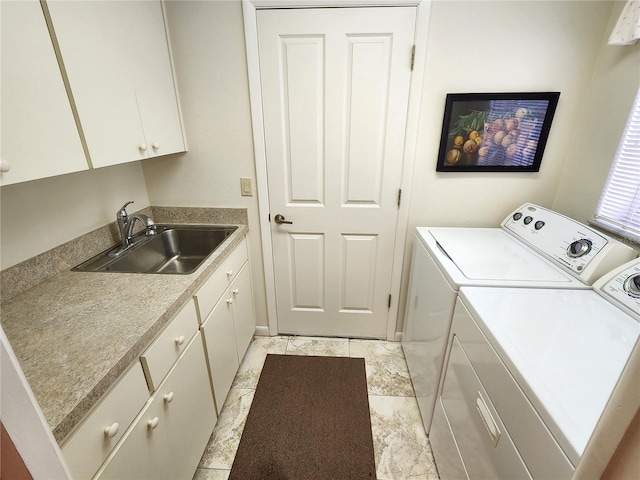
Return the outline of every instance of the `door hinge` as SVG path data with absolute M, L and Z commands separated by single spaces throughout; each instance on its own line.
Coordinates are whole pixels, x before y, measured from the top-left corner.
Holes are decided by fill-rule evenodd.
M 271 217 L 269 212 L 268 217 L 268 221 L 270 224 L 271 220 Z
M 393 295 L 389 294 L 388 301 L 388 307 L 390 310 L 391 304 L 392 296 Z
M 416 49 L 415 45 L 412 46 L 411 55 L 411 62 L 410 67 L 412 71 L 414 69 L 415 57 L 415 49 Z
M 397 205 L 399 209 L 401 202 L 401 200 L 402 191 L 400 188 L 398 192 Z

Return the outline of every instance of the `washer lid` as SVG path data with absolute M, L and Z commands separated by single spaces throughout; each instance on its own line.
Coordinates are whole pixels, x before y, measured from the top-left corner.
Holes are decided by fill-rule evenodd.
M 640 323 L 592 291 L 586 290 L 507 289 L 462 287 L 460 291 L 461 298 L 511 373 L 572 461 L 578 461 L 614 388 L 640 333 Z
M 575 283 L 572 276 L 551 265 L 552 264 L 499 228 L 430 228 L 428 232 L 465 277 L 472 280 L 486 279 L 500 281 L 508 281 L 525 280 L 533 282 Z

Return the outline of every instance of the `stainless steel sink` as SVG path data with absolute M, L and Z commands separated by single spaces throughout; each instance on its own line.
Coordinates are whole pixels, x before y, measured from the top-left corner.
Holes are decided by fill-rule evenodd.
M 72 271 L 97 272 L 143 273 L 164 274 L 189 274 L 196 270 L 205 259 L 237 229 L 237 227 L 229 227 L 201 225 L 156 225 L 156 235 L 147 237 L 142 234 L 134 237 L 134 244 L 126 250 L 116 254 L 119 247 L 111 248 L 73 268 Z

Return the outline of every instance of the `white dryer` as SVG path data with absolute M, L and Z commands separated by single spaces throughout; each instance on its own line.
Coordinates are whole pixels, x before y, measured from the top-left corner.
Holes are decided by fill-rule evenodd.
M 415 237 L 409 291 L 407 300 L 402 344 L 426 431 L 429 433 L 437 389 L 440 381 L 446 343 L 458 291 L 461 286 L 487 286 L 565 289 L 590 289 L 593 282 L 605 273 L 635 257 L 635 250 L 572 219 L 528 202 L 512 213 L 497 228 L 417 227 Z
M 597 426 L 606 431 L 608 440 L 617 443 L 611 427 L 618 428 L 617 441 L 640 404 L 637 384 L 619 380 L 625 371 L 637 373 L 640 361 L 638 342 L 640 334 L 640 258 L 621 267 L 596 282 L 593 290 L 461 287 L 456 306 L 447 351 L 447 359 L 433 417 L 430 440 L 441 478 L 489 478 L 510 480 L 520 478 L 571 478 Z M 606 407 L 614 419 L 597 425 Z M 621 421 L 621 411 L 626 411 L 626 419 Z

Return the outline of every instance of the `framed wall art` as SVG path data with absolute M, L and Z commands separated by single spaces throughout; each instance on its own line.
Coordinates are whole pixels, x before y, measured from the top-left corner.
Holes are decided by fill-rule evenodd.
M 447 94 L 441 139 L 436 170 L 443 172 L 465 172 L 474 171 L 503 172 L 507 171 L 538 172 L 560 94 L 559 92 L 540 92 L 542 93 Z

